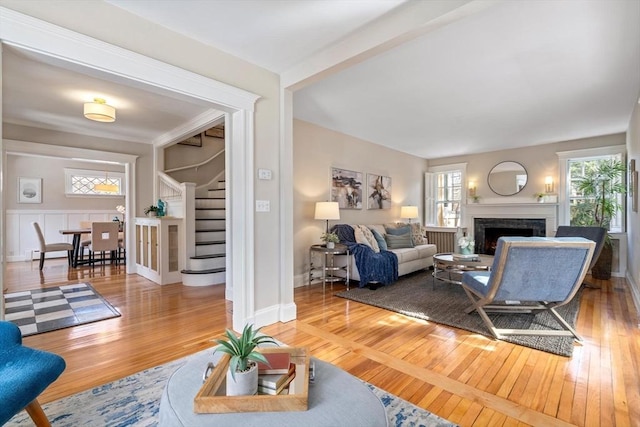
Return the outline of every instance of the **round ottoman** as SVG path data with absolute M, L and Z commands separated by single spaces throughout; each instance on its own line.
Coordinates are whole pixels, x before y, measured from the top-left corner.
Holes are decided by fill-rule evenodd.
M 308 403 L 308 411 L 274 412 L 252 412 L 213 414 L 196 414 L 193 410 L 193 400 L 202 385 L 202 375 L 209 361 L 216 363 L 221 354 L 212 355 L 212 351 L 208 350 L 191 356 L 186 363 L 172 374 L 163 392 L 159 413 L 159 425 L 164 427 L 183 426 L 193 427 L 202 426 L 213 427 L 217 426 L 224 427 L 240 426 L 247 427 L 280 427 L 284 426 L 319 427 L 357 427 L 388 427 L 387 415 L 381 402 L 362 381 L 331 364 L 314 359 L 316 374 L 314 383 L 309 384 Z

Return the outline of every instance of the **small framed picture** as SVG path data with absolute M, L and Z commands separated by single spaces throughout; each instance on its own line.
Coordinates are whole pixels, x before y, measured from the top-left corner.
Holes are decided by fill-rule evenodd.
M 340 209 L 362 209 L 363 201 L 363 173 L 332 167 L 331 170 L 331 201 L 338 202 Z
M 36 178 L 18 177 L 18 203 L 42 203 L 42 178 Z
M 367 174 L 368 197 L 367 202 L 367 209 L 387 209 L 391 208 L 391 178 L 386 176 L 371 174 Z

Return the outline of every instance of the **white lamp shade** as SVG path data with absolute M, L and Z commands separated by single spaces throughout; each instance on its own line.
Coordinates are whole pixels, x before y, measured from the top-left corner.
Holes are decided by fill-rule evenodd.
M 94 102 L 86 103 L 84 105 L 84 116 L 88 119 L 95 121 L 102 122 L 114 122 L 116 117 L 116 112 L 115 108 L 109 105 L 102 99 L 96 98 Z
M 338 202 L 316 202 L 315 209 L 315 214 L 314 218 L 317 220 L 340 220 L 339 206 Z
M 417 206 L 402 206 L 401 209 L 400 216 L 401 218 L 410 219 L 414 219 L 418 218 L 418 210 Z

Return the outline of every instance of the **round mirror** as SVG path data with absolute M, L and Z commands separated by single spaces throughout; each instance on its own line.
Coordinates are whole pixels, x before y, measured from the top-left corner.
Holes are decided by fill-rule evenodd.
M 511 161 L 506 161 L 499 163 L 493 167 L 488 176 L 488 184 L 491 190 L 498 195 L 507 196 L 511 196 L 520 192 L 525 186 L 527 182 L 527 170 L 519 163 Z

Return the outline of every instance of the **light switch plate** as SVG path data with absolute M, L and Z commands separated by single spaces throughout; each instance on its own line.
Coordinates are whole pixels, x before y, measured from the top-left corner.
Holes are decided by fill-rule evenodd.
M 258 169 L 258 179 L 263 180 L 271 180 L 272 176 L 272 174 L 271 170 L 267 169 Z
M 266 200 L 256 200 L 256 212 L 269 212 L 270 210 L 270 201 Z

